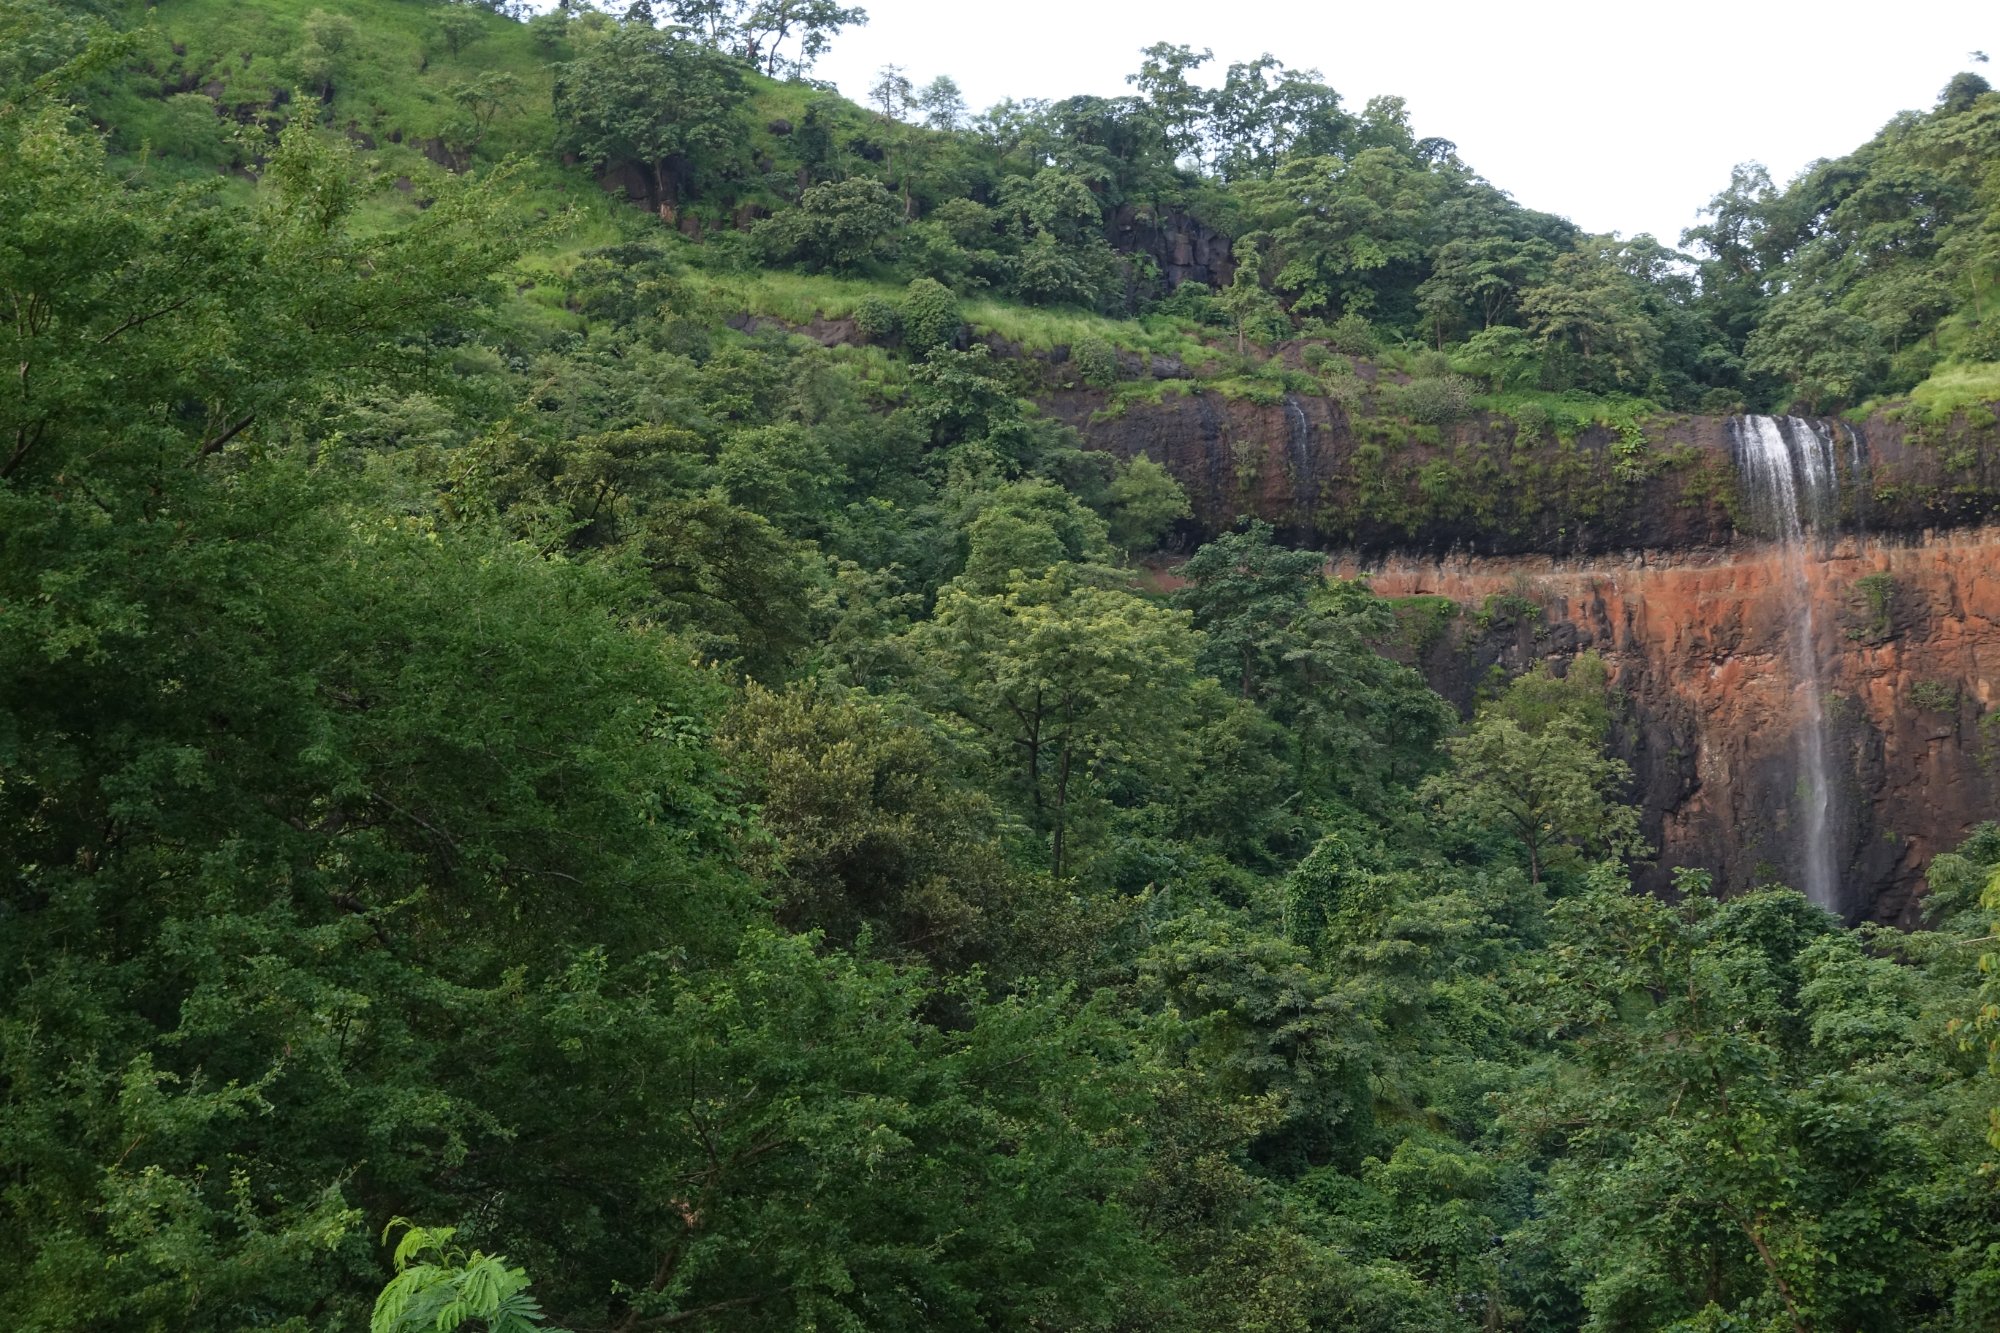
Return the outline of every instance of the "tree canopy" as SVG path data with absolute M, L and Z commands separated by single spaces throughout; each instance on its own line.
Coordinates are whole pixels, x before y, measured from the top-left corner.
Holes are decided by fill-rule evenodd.
M 1417 669 L 1474 617 L 1373 591 L 1269 524 L 1197 512 L 1183 459 L 1087 449 L 1071 421 L 1197 384 L 1171 347 L 1212 353 L 1230 390 L 1309 436 L 1297 376 L 1334 404 L 1404 403 L 1440 507 L 1484 502 L 1444 443 L 1485 384 L 1498 394 L 1782 397 L 1831 411 L 1978 344 L 1991 294 L 1994 95 L 1977 78 L 1785 189 L 1743 169 L 1700 232 L 1697 271 L 1655 241 L 1594 237 L 1509 201 L 1386 97 L 1350 112 L 1319 74 L 1262 56 L 1199 83 L 1208 52 L 1149 46 L 1129 95 L 966 111 L 949 77 L 892 79 L 877 109 L 844 103 L 803 75 L 860 10 L 818 3 L 640 3 L 619 11 L 353 1 L 313 15 L 189 0 L 136 27 L 121 5 L 0 4 L 0 761 L 0 1325 L 37 1330 L 782 1330 L 1973 1331 L 2000 1319 L 1995 966 L 2000 830 L 1931 860 L 1925 929 L 1850 927 L 1778 884 L 1725 899 L 1685 867 L 1668 895 L 1633 891 L 1647 846 L 1615 673 L 1587 652 L 1487 680 L 1464 716 Z M 1146 242 L 1178 227 L 1230 261 L 1177 286 Z M 780 320 L 794 291 L 854 298 Z M 603 197 L 636 170 L 647 210 Z

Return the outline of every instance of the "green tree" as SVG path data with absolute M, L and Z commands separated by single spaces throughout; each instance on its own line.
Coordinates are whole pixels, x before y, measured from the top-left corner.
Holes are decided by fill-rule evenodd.
M 1509 1120 L 1559 1159 L 1550 1179 L 1560 1246 L 1583 1275 L 1589 1316 L 1599 1326 L 1762 1327 L 1791 1330 L 1904 1328 L 1953 1302 L 1953 1287 L 1966 1282 L 1961 1310 L 1975 1321 L 1984 1245 L 1954 1231 L 1987 1223 L 1943 1220 L 1957 1208 L 1930 1191 L 1972 1168 L 1945 1126 L 1962 1111 L 1968 1089 L 1962 1056 L 1924 1015 L 1942 997 L 1938 979 L 1917 963 L 1929 950 L 1874 947 L 1790 890 L 1764 890 L 1719 903 L 1701 873 L 1682 873 L 1677 904 L 1628 893 L 1610 877 L 1554 908 L 1555 938 L 1533 972 L 1536 1022 L 1561 1039 L 1561 1062 L 1511 1100 Z M 1886 1234 L 1904 1239 L 1892 1253 L 1879 1245 Z
M 731 171 L 743 144 L 743 126 L 736 112 L 745 95 L 739 66 L 713 49 L 676 32 L 634 23 L 609 23 L 580 38 L 577 56 L 557 68 L 554 86 L 559 148 L 576 154 L 596 170 L 625 163 L 645 172 L 651 188 L 651 204 L 669 217 L 704 174 Z
M 1521 292 L 1540 283 L 1557 257 L 1556 246 L 1538 237 L 1487 236 L 1454 238 L 1444 243 L 1431 260 L 1431 274 L 1418 289 L 1419 305 L 1433 316 L 1437 345 L 1442 347 L 1447 330 L 1457 325 L 1468 311 L 1475 313 L 1481 330 L 1491 330 L 1510 314 Z
M 1245 209 L 1270 236 L 1270 280 L 1273 288 L 1291 294 L 1294 309 L 1304 313 L 1369 312 L 1393 286 L 1414 286 L 1424 253 L 1423 228 L 1438 193 L 1438 181 L 1423 164 L 1392 148 L 1374 146 L 1348 159 L 1298 156 L 1282 163 L 1269 177 L 1243 186 Z
M 1497 393 L 1529 385 L 1541 376 L 1541 362 L 1534 340 L 1521 328 L 1498 324 L 1475 333 L 1457 349 L 1452 361 L 1462 368 L 1485 379 L 1491 391 Z
M 1810 291 L 1777 296 L 1744 347 L 1747 368 L 1793 387 L 1809 413 L 1858 401 L 1882 369 L 1883 354 L 1875 328 L 1868 321 L 1826 301 L 1820 293 Z
M 914 631 L 918 647 L 930 664 L 936 706 L 960 721 L 1046 842 L 1047 865 L 1058 879 L 1071 869 L 1075 825 L 1113 766 L 1177 763 L 1184 758 L 1185 730 L 1192 717 L 1194 640 L 1185 615 L 1158 608 L 1125 591 L 1093 585 L 1064 563 L 1014 570 L 994 592 L 956 584 L 941 593 L 934 618 Z
M 1588 654 L 1574 662 L 1567 677 L 1557 678 L 1544 665 L 1517 680 L 1505 695 L 1482 708 L 1467 732 L 1444 742 L 1450 767 L 1426 781 L 1421 793 L 1448 817 L 1501 832 L 1524 852 L 1531 882 L 1538 884 L 1549 871 L 1570 868 L 1581 859 L 1620 859 L 1644 854 L 1636 809 L 1615 799 L 1631 780 L 1630 767 L 1604 753 L 1607 720 L 1604 708 L 1605 672 L 1601 661 Z
M 1147 100 L 1161 125 L 1168 149 L 1175 163 L 1200 161 L 1205 123 L 1209 108 L 1209 94 L 1189 79 L 1189 73 L 1213 59 L 1213 52 L 1161 42 L 1143 49 L 1140 69 L 1126 78 Z
M 1031 895 L 1025 879 L 1009 866 L 991 801 L 951 780 L 951 758 L 935 735 L 865 697 L 805 686 L 774 693 L 753 685 L 742 694 L 719 733 L 720 750 L 744 769 L 747 797 L 758 807 L 760 824 L 775 840 L 768 853 L 753 849 L 749 859 L 772 883 L 778 920 L 790 930 L 821 930 L 847 946 L 868 930 L 881 950 L 947 964 L 1006 947 L 995 933 Z
M 887 64 L 880 69 L 869 89 L 869 99 L 884 119 L 898 121 L 906 119 L 914 102 L 915 87 L 902 66 Z
M 887 189 L 877 180 L 865 176 L 809 186 L 795 204 L 758 223 L 754 235 L 776 263 L 795 263 L 810 271 L 853 272 L 894 253 L 896 234 L 902 223 L 902 210 Z
M 446 126 L 443 135 L 447 148 L 460 163 L 469 163 L 473 154 L 498 118 L 518 104 L 521 88 L 519 79 L 504 71 L 485 71 L 471 78 L 453 83 L 446 90 L 446 95 L 459 109 L 459 115 Z
M 957 299 L 945 285 L 931 278 L 919 277 L 910 283 L 898 307 L 898 313 L 906 346 L 919 355 L 953 347 L 959 342 L 964 329 L 964 319 Z
M 1206 99 L 1207 127 L 1212 169 L 1226 181 L 1253 180 L 1273 172 L 1288 158 L 1329 158 L 1349 148 L 1354 119 L 1340 109 L 1338 93 L 1322 82 L 1318 70 L 1292 70 L 1267 52 L 1253 60 L 1230 64 L 1221 83 Z
M 1644 308 L 1645 288 L 1618 264 L 1614 243 L 1601 238 L 1555 259 L 1547 282 L 1524 291 L 1518 298 L 1522 316 L 1539 343 L 1547 386 L 1630 392 L 1644 390 L 1658 367 L 1660 332 Z
M 345 76 L 356 34 L 355 24 L 347 15 L 316 9 L 307 14 L 303 22 L 302 40 L 291 56 L 293 73 L 314 92 L 323 98 L 330 96 L 337 80 Z
M 1174 1060 L 1200 1071 L 1207 1095 L 1257 1105 L 1259 1122 L 1249 1150 L 1259 1163 L 1297 1168 L 1340 1160 L 1357 1163 L 1372 1126 L 1366 1079 L 1373 1063 L 1372 1034 L 1366 1019 L 1302 947 L 1201 913 L 1162 927 L 1137 965 L 1141 1002 L 1166 1010 L 1181 1021 L 1163 1032 Z
M 1143 451 L 1117 470 L 1107 493 L 1111 508 L 1110 533 L 1113 543 L 1128 553 L 1156 545 L 1173 522 L 1192 517 L 1192 508 L 1184 489 L 1166 468 L 1152 462 Z
M 1201 547 L 1181 569 L 1189 583 L 1177 597 L 1178 604 L 1192 612 L 1194 623 L 1203 633 L 1202 669 L 1229 683 L 1246 699 L 1266 699 L 1290 645 L 1284 633 L 1306 613 L 1311 587 L 1324 578 L 1324 560 L 1318 553 L 1277 546 L 1270 525 L 1258 519 L 1238 531 L 1220 536 Z
M 455 1 L 438 7 L 432 18 L 432 32 L 448 53 L 455 57 L 461 54 L 484 34 L 486 21 L 474 4 Z
M 1259 521 L 1205 544 L 1180 570 L 1190 583 L 1176 596 L 1204 635 L 1199 665 L 1285 725 L 1301 787 L 1319 797 L 1334 794 L 1378 808 L 1390 787 L 1413 781 L 1430 765 L 1433 747 L 1449 725 L 1449 710 L 1413 670 L 1383 656 L 1375 646 L 1393 635 L 1395 621 L 1388 605 L 1358 584 L 1327 581 L 1320 553 L 1278 547 L 1269 526 Z
M 1262 275 L 1263 257 L 1258 247 L 1261 237 L 1250 236 L 1239 239 L 1235 248 L 1237 263 L 1231 283 L 1217 294 L 1216 301 L 1235 330 L 1237 356 L 1245 355 L 1247 337 L 1253 329 L 1261 342 L 1272 340 L 1289 332 L 1290 324 L 1282 304 L 1264 285 Z
M 1097 198 L 1080 175 L 1050 166 L 1028 177 L 1011 177 L 1002 187 L 1001 208 L 1020 243 L 1014 262 L 1013 287 L 1023 299 L 1040 304 L 1072 304 L 1095 309 L 1110 297 L 1117 282 L 1117 261 L 1102 233 L 1102 211 Z
M 739 15 L 736 22 L 742 54 L 751 65 L 761 67 L 766 76 L 804 79 L 842 29 L 867 23 L 867 13 L 859 6 L 842 6 L 834 0 L 757 0 L 746 5 L 737 0 Z
M 966 106 L 962 92 L 956 82 L 946 75 L 939 75 L 914 94 L 913 106 L 922 113 L 924 127 L 939 132 L 951 132 L 962 128 L 966 117 Z
M 459 1329 L 476 1320 L 488 1333 L 534 1333 L 545 1326 L 539 1304 L 526 1293 L 530 1281 L 524 1269 L 509 1266 L 504 1255 L 486 1255 L 476 1250 L 468 1254 L 447 1248 L 456 1228 L 422 1228 L 397 1219 L 405 1231 L 392 1256 L 396 1274 L 378 1298 L 370 1320 L 370 1333 L 428 1333 L 440 1329 Z M 545 1333 L 564 1333 L 560 1329 L 547 1328 Z

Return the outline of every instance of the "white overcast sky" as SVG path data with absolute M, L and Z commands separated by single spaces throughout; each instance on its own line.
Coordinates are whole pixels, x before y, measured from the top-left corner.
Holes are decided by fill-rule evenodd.
M 958 0 L 863 0 L 870 24 L 842 34 L 814 72 L 859 101 L 881 65 L 895 62 L 920 84 L 941 73 L 958 81 L 975 111 L 1002 99 L 1121 93 L 1143 46 L 1162 40 L 1216 52 L 1204 76 L 1268 50 L 1293 67 L 1318 67 L 1354 112 L 1379 93 L 1403 95 L 1417 133 L 1454 140 L 1464 160 L 1524 205 L 1562 214 L 1592 231 L 1651 232 L 1671 245 L 1741 161 L 1762 161 L 1781 184 L 1815 158 L 1837 156 L 1861 144 L 1898 110 L 1928 108 L 1954 72 L 1973 68 L 2000 87 L 2000 0 L 1824 0 L 1820 3 L 1743 0 L 1672 5 L 1556 0 L 1433 0 L 1429 2 L 1230 3 L 1226 0 L 1012 0 L 974 4 Z M 1990 50 L 1997 63 L 1973 65 L 1969 52 Z

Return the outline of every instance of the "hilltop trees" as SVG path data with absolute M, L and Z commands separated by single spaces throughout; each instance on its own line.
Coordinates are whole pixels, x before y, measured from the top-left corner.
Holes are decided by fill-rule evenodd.
M 581 31 L 578 55 L 557 69 L 554 96 L 562 147 L 598 169 L 629 162 L 647 174 L 653 204 L 665 213 L 676 208 L 685 192 L 727 166 L 743 141 L 743 127 L 735 111 L 746 93 L 736 63 L 709 46 L 671 30 L 661 31 L 639 23 L 604 23 Z
M 732 54 L 770 77 L 804 78 L 841 30 L 867 22 L 866 10 L 857 6 L 843 6 L 832 0 L 665 0 L 663 15 L 695 31 L 709 45 Z
M 1899 115 L 1865 146 L 1841 158 L 1818 162 L 1781 190 L 1755 163 L 1738 168 L 1729 187 L 1710 203 L 1708 220 L 1682 238 L 1702 255 L 1702 308 L 1753 383 L 1768 393 L 1798 393 L 1803 407 L 1816 412 L 1854 403 L 1871 394 L 1907 390 L 1954 350 L 1968 359 L 1989 359 L 1990 303 L 1982 296 L 1994 282 L 1996 253 L 1990 242 L 1996 193 L 1989 165 L 2000 142 L 1995 97 L 1976 75 L 1954 79 L 1931 112 Z

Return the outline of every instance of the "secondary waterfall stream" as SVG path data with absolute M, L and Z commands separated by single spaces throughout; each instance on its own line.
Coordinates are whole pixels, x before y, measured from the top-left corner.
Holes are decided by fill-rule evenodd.
M 1815 904 L 1837 912 L 1841 907 L 1830 814 L 1834 785 L 1828 763 L 1829 744 L 1823 682 L 1825 674 L 1816 626 L 1809 566 L 1821 557 L 1812 534 L 1835 515 L 1839 495 L 1834 436 L 1819 424 L 1797 417 L 1746 416 L 1731 423 L 1745 498 L 1753 517 L 1779 545 L 1793 606 L 1787 646 L 1802 722 L 1795 731 L 1797 804 L 1792 831 L 1799 842 L 1802 889 Z

